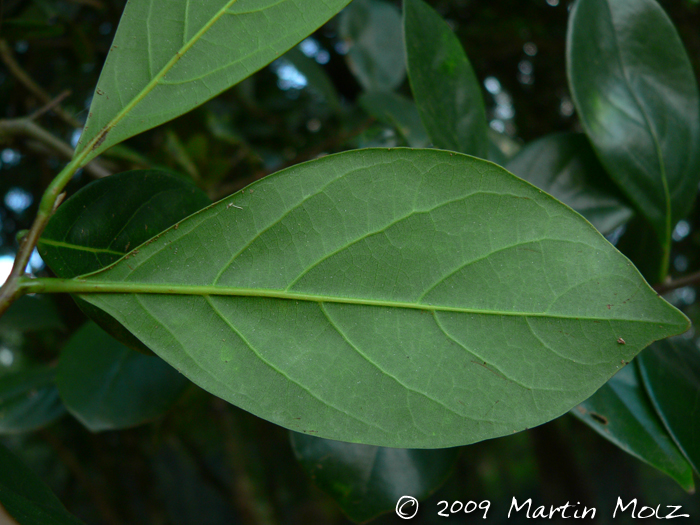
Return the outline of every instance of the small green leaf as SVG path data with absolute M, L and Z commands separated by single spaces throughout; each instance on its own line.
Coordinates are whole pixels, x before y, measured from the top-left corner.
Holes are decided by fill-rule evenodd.
M 38 249 L 42 257 L 57 276 L 68 278 L 100 269 L 111 264 L 158 233 L 211 203 L 208 197 L 189 181 L 158 170 L 133 170 L 94 181 L 80 190 L 57 209 L 38 242 Z M 83 311 L 111 335 L 131 348 L 146 353 L 151 353 L 128 330 L 102 311 L 76 297 L 76 301 Z
M 0 502 L 6 511 L 21 525 L 84 525 L 81 521 L 69 513 L 49 488 L 22 462 L 13 454 L 0 444 Z
M 53 289 L 74 292 L 115 317 L 154 351 L 197 384 L 225 400 L 290 429 L 344 441 L 407 448 L 445 448 L 508 434 L 554 419 L 591 395 L 616 372 L 621 359 L 628 360 L 653 341 L 688 329 L 688 319 L 656 295 L 631 264 L 582 217 L 543 192 L 492 163 L 452 152 L 395 148 L 350 151 L 301 164 L 268 177 L 182 221 L 105 270 L 70 281 L 59 281 Z M 35 291 L 50 290 L 51 280 L 35 280 Z
M 358 100 L 359 105 L 370 115 L 382 122 L 394 127 L 408 146 L 419 148 L 428 146 L 428 138 L 420 117 L 414 103 L 406 97 L 395 93 L 385 92 L 363 93 Z
M 131 0 L 126 6 L 97 85 L 84 130 L 75 153 L 83 165 L 109 147 L 141 132 L 154 127 L 185 113 L 239 82 L 275 59 L 323 24 L 347 4 L 349 0 L 306 0 L 303 6 L 292 0 L 197 0 L 173 0 L 166 2 L 151 0 Z
M 592 428 L 599 434 L 628 453 L 669 475 L 686 490 L 691 491 L 694 487 L 692 471 L 689 465 L 665 429 L 645 393 L 635 365 L 626 366 L 590 398 L 571 411 L 572 414 Z
M 700 353 L 694 341 L 676 338 L 659 341 L 642 352 L 638 359 L 641 375 L 648 393 L 655 408 L 669 432 L 695 470 L 700 474 Z
M 566 133 L 546 136 L 523 147 L 518 154 L 505 165 L 508 170 L 538 187 L 571 207 L 589 220 L 603 234 L 609 233 L 632 217 L 633 211 L 626 203 L 623 197 L 611 181 L 596 156 L 585 135 L 578 133 Z
M 189 383 L 184 377 L 156 356 L 147 356 L 131 350 L 108 335 L 94 323 L 87 323 L 73 335 L 62 351 L 57 369 L 56 381 L 61 398 L 69 412 L 93 432 L 125 428 L 138 425 L 159 417 L 169 409 Z
M 189 181 L 160 170 L 133 170 L 94 181 L 77 192 L 56 210 L 39 240 L 38 248 L 43 259 L 59 277 L 72 277 L 100 269 L 113 263 L 138 246 L 178 221 L 210 204 L 208 197 Z
M 569 83 L 580 119 L 601 161 L 612 178 L 654 227 L 668 258 L 673 225 L 688 213 L 696 195 L 700 176 L 700 98 L 694 72 L 680 39 L 668 16 L 654 0 L 580 0 L 575 5 L 570 18 L 567 42 L 567 60 Z
M 395 509 L 398 500 L 406 494 L 421 500 L 427 497 L 441 485 L 451 472 L 459 454 L 459 448 L 428 450 L 397 449 L 341 442 L 291 432 L 290 436 L 293 449 L 298 460 L 314 482 L 337 501 L 344 513 L 355 522 L 364 522 Z
M 404 0 L 404 35 L 408 74 L 414 99 L 429 136 L 435 147 L 487 158 L 489 149 L 485 109 L 480 85 L 461 44 L 448 25 L 434 10 L 421 0 Z
M 405 56 L 401 36 L 401 15 L 395 6 L 382 0 L 354 0 L 341 14 L 339 24 L 339 33 L 348 49 L 346 59 L 349 67 L 362 87 L 367 91 L 391 91 L 403 84 L 406 74 Z
M 0 381 L 0 434 L 9 434 L 32 431 L 44 427 L 63 415 L 65 411 L 54 382 L 55 370 L 49 367 L 35 367 L 3 375 Z

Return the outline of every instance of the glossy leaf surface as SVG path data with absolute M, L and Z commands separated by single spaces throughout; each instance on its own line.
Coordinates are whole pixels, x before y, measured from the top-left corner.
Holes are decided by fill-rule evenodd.
M 390 91 L 400 86 L 406 75 L 405 56 L 401 36 L 401 15 L 395 6 L 383 0 L 354 0 L 341 14 L 339 24 L 339 33 L 348 49 L 346 59 L 349 67 L 360 84 L 367 91 Z
M 397 501 L 404 495 L 410 495 L 420 500 L 428 496 L 442 484 L 451 472 L 459 453 L 459 448 L 428 450 L 417 450 L 380 447 L 329 440 L 292 432 L 290 438 L 295 455 L 312 480 L 335 499 L 348 517 L 357 522 L 364 522 L 395 509 Z
M 404 36 L 409 80 L 417 107 L 429 136 L 436 147 L 487 158 L 489 149 L 485 109 L 480 85 L 459 40 L 438 13 L 421 0 L 404 0 Z
M 76 156 L 88 150 L 84 162 L 117 143 L 187 112 L 252 74 L 281 55 L 323 24 L 347 4 L 349 0 L 306 0 L 303 5 L 291 0 L 173 0 L 166 2 L 151 0 L 131 0 L 126 6 L 111 48 L 99 79 L 84 131 L 76 150 Z
M 159 170 L 133 170 L 97 180 L 81 189 L 56 210 L 38 243 L 38 248 L 42 257 L 58 277 L 72 277 L 100 269 L 116 261 L 131 250 L 156 234 L 211 203 L 204 193 L 188 181 Z M 148 353 L 150 352 L 120 324 L 100 310 L 77 298 L 78 304 L 84 312 L 110 334 L 131 348 Z
M 579 0 L 573 9 L 569 23 L 567 58 L 569 82 L 575 104 L 582 123 L 608 173 L 654 227 L 663 245 L 668 250 L 673 225 L 687 214 L 696 195 L 700 173 L 700 104 L 696 79 L 690 62 L 678 35 L 669 18 L 655 0 Z
M 150 348 L 206 390 L 264 418 L 294 430 L 345 441 L 406 448 L 438 448 L 469 443 L 522 430 L 555 418 L 591 395 L 615 372 L 621 359 L 628 360 L 654 340 L 687 330 L 688 320 L 651 290 L 632 265 L 580 216 L 546 194 L 491 163 L 450 151 L 398 149 L 356 150 L 326 157 L 279 172 L 192 216 L 146 243 L 110 268 L 68 283 L 78 290 L 133 292 L 80 295 L 122 322 Z
M 156 234 L 211 203 L 204 193 L 188 181 L 160 170 L 135 170 L 117 174 L 93 182 L 77 192 L 56 210 L 39 241 L 38 246 L 41 256 L 59 277 L 72 277 L 100 269 L 113 263 Z
M 190 382 L 160 358 L 135 352 L 110 336 L 93 323 L 88 323 L 75 333 L 62 351 L 57 369 L 56 381 L 60 395 L 68 410 L 89 429 L 94 432 L 132 427 L 159 417 L 169 409 Z
M 700 472 L 700 352 L 693 340 L 668 339 L 653 344 L 639 355 L 638 361 L 641 374 L 645 386 L 654 406 L 666 427 L 697 473 Z
M 21 525 L 82 525 L 82 522 L 69 513 L 49 488 L 28 467 L 6 448 L 0 444 L 0 502 L 7 512 Z
M 58 393 L 54 380 L 55 369 L 47 367 L 36 367 L 10 373 L 0 376 L 0 434 L 9 434 L 32 431 L 44 427 L 64 414 L 65 410 Z
M 629 365 L 624 368 L 590 398 L 571 411 L 572 414 L 592 428 L 599 434 L 630 454 L 638 458 L 672 477 L 686 490 L 692 490 L 694 483 L 690 466 L 666 430 L 646 395 L 635 365 Z
M 384 92 L 362 94 L 358 100 L 361 107 L 369 114 L 378 120 L 394 127 L 399 135 L 409 147 L 427 147 L 429 140 L 414 103 L 404 96 L 394 93 Z
M 568 205 L 588 219 L 601 233 L 606 234 L 628 221 L 633 216 L 633 211 L 609 178 L 584 134 L 568 133 L 547 136 L 528 144 L 513 158 L 505 165 L 508 170 L 538 187 Z

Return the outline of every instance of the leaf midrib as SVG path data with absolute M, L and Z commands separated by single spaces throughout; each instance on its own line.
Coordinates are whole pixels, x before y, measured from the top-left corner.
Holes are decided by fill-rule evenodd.
M 444 312 L 481 315 L 491 315 L 530 318 L 544 318 L 585 321 L 653 323 L 674 326 L 678 325 L 667 321 L 650 319 L 632 319 L 611 317 L 579 316 L 538 312 L 503 311 L 399 301 L 382 300 L 354 297 L 331 296 L 316 294 L 302 294 L 273 289 L 255 289 L 215 285 L 190 285 L 176 284 L 91 281 L 84 279 L 39 278 L 26 280 L 22 283 L 29 293 L 40 293 L 113 294 L 219 296 L 263 298 L 320 303 L 346 304 L 360 306 L 369 306 L 418 310 L 429 312 Z

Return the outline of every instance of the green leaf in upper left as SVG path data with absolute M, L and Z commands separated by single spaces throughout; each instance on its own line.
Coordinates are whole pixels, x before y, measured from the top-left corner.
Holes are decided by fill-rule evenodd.
M 75 153 L 83 165 L 109 147 L 185 113 L 215 96 L 252 74 L 281 55 L 319 27 L 344 7 L 350 0 L 305 0 L 303 4 L 292 0 L 191 0 L 130 0 L 127 4 L 98 82 L 83 133 Z

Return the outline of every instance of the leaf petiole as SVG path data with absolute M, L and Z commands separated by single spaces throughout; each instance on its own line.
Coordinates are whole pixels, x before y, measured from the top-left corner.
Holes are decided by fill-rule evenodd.
M 31 228 L 23 238 L 16 256 L 11 272 L 6 281 L 0 288 L 0 317 L 14 301 L 26 292 L 23 285 L 24 280 L 22 277 L 32 252 L 38 241 L 55 208 L 59 202 L 59 196 L 80 166 L 85 155 L 78 155 L 72 161 L 68 163 L 50 184 L 44 192 L 37 215 Z

